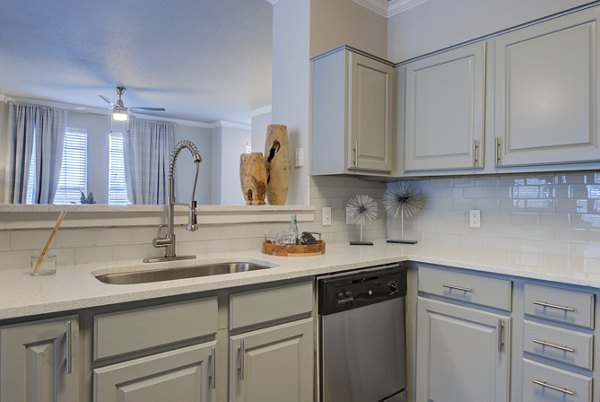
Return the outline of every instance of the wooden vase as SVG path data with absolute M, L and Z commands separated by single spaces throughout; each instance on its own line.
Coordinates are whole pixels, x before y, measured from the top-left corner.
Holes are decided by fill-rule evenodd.
M 243 195 L 247 205 L 264 205 L 267 185 L 267 174 L 264 157 L 262 152 L 254 152 L 252 153 L 243 153 L 240 157 L 240 178 Z
M 268 126 L 267 131 L 265 151 L 265 157 L 267 173 L 267 198 L 270 205 L 285 205 L 287 198 L 289 182 L 290 166 L 287 127 L 284 125 L 278 125 L 274 124 Z

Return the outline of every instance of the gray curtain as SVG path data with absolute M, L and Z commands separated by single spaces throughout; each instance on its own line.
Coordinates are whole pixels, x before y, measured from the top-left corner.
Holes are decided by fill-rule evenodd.
M 174 146 L 174 123 L 139 119 L 131 119 L 128 133 L 123 134 L 125 174 L 129 201 L 133 204 L 167 204 L 169 161 L 170 153 Z
M 10 140 L 9 155 L 9 203 L 26 203 L 26 198 L 32 151 L 34 147 L 36 152 L 35 169 L 36 183 L 33 184 L 33 203 L 40 204 L 52 204 L 56 193 L 61 168 L 67 111 L 44 106 L 9 102 L 9 111 L 8 131 Z

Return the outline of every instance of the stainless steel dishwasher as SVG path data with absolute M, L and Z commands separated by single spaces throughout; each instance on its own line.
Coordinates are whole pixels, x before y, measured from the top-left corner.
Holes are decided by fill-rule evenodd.
M 319 388 L 320 402 L 406 402 L 406 375 L 405 324 L 406 268 L 399 263 L 353 271 L 349 273 L 317 277 L 319 326 Z

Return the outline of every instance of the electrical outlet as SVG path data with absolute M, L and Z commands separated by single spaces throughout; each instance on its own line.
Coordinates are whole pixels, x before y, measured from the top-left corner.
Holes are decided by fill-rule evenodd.
M 322 210 L 322 224 L 323 226 L 327 226 L 332 224 L 331 207 L 323 207 Z
M 481 211 L 479 210 L 470 210 L 469 213 L 469 227 L 472 228 L 480 228 L 481 226 Z

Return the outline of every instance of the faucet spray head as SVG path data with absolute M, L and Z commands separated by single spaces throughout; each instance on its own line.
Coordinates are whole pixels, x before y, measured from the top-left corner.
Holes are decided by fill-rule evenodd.
M 191 201 L 188 213 L 188 221 L 187 230 L 190 231 L 196 231 L 197 229 L 197 209 L 196 211 L 197 202 L 195 201 Z

